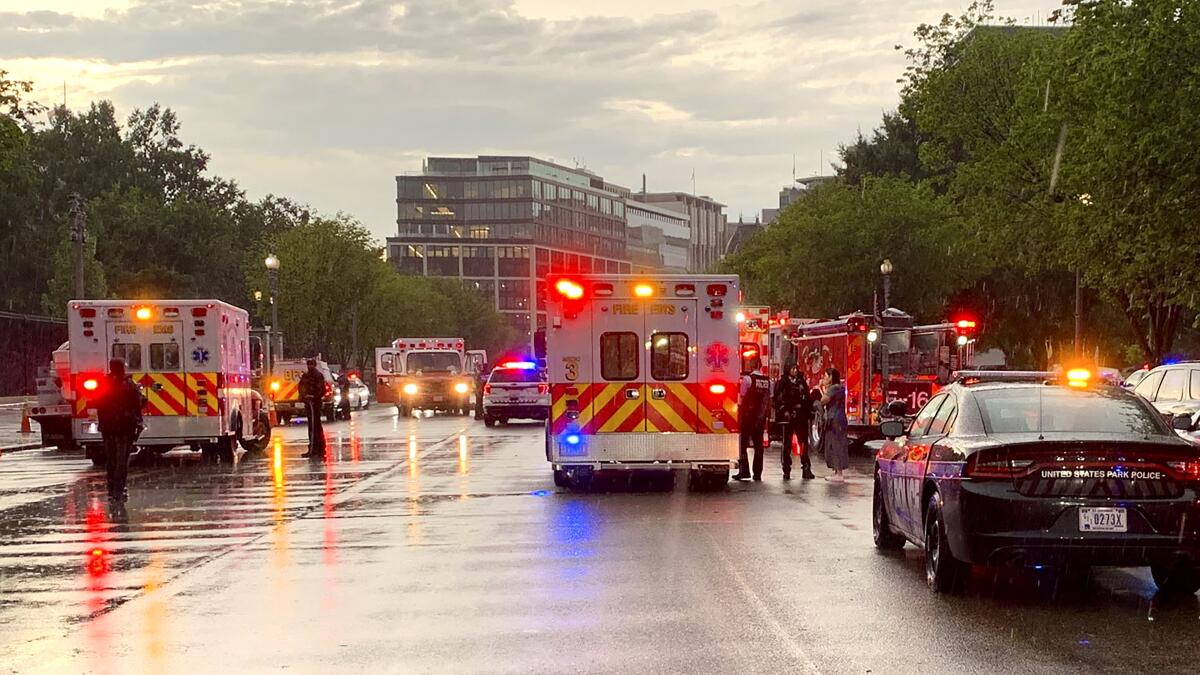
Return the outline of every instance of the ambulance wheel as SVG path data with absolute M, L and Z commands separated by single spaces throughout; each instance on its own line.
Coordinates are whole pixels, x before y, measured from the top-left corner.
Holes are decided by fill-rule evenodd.
M 331 408 L 325 411 L 325 415 L 327 423 L 332 423 L 338 421 L 338 411 L 336 407 L 335 408 Z
M 106 458 L 102 446 L 93 444 L 85 446 L 85 454 L 88 459 L 91 460 L 93 467 L 103 467 L 106 463 Z
M 569 480 L 565 472 L 556 468 L 553 472 L 554 483 L 556 487 L 569 487 Z
M 492 417 L 485 414 L 483 418 L 484 423 L 486 428 L 493 428 L 496 424 L 496 418 Z

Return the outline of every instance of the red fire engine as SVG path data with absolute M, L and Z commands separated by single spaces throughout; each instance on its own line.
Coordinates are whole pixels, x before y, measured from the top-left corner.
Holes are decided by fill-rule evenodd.
M 841 373 L 846 390 L 846 411 L 851 436 L 862 441 L 875 436 L 880 411 L 887 402 L 901 400 L 906 401 L 908 414 L 913 414 L 948 381 L 955 370 L 972 368 L 976 323 L 970 319 L 927 325 L 914 325 L 912 316 L 890 308 L 878 318 L 861 313 L 850 314 L 835 320 L 807 321 L 780 317 L 779 340 L 772 340 L 772 369 L 781 369 L 790 363 L 798 363 L 810 387 L 817 387 L 826 368 L 833 366 Z

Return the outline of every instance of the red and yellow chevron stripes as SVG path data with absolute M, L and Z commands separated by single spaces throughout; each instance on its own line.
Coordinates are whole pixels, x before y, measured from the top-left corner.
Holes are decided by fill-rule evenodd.
M 280 386 L 278 390 L 271 389 L 271 396 L 274 401 L 279 402 L 299 401 L 299 380 L 292 380 L 280 379 L 271 381 L 273 382 L 278 381 Z
M 220 410 L 217 383 L 217 373 L 155 373 L 143 372 L 130 374 L 131 379 L 139 386 L 146 401 L 143 414 L 149 416 L 188 416 L 211 417 L 219 416 Z M 95 407 L 96 402 L 81 395 L 74 401 L 74 413 L 76 418 L 86 418 L 88 407 Z
M 694 432 L 698 430 L 697 403 L 695 393 L 696 385 L 688 383 L 657 383 L 646 385 L 647 393 L 651 395 L 646 399 L 646 431 L 671 432 Z M 658 399 L 653 396 L 653 389 L 662 389 L 666 391 L 666 398 Z
M 645 401 L 649 392 L 646 385 L 638 383 L 606 383 L 591 385 L 598 390 L 594 394 L 592 402 L 592 423 L 586 431 L 590 433 L 641 432 L 646 430 L 645 417 Z M 626 392 L 632 390 L 639 392 L 636 398 L 628 398 Z
M 558 383 L 551 385 L 551 434 L 558 435 L 573 429 L 585 434 L 624 432 L 689 432 L 711 434 L 737 433 L 737 417 L 736 387 L 730 386 L 725 394 L 715 395 L 698 383 L 596 383 Z M 652 389 L 667 389 L 666 399 L 655 399 L 652 394 Z M 630 389 L 638 390 L 637 399 L 627 399 L 625 392 Z

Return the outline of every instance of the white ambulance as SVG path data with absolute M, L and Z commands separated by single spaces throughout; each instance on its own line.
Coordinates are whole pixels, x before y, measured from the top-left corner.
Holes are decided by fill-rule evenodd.
M 462 338 L 444 337 L 430 337 L 426 338 L 398 338 L 387 347 L 376 348 L 376 401 L 380 403 L 392 403 L 399 406 L 403 400 L 401 384 L 406 375 L 406 362 L 408 354 L 414 351 L 438 351 L 451 350 L 465 355 L 465 342 Z
M 548 279 L 546 349 L 552 408 L 547 428 L 547 455 L 558 486 L 584 486 L 598 470 L 687 469 L 693 488 L 724 486 L 738 455 L 737 399 L 740 370 L 738 322 L 739 282 L 735 275 L 551 275 Z
M 249 344 L 249 318 L 246 311 L 218 300 L 78 300 L 68 303 L 69 354 L 74 437 L 97 465 L 104 460 L 97 420 L 97 402 L 104 392 L 104 380 L 109 359 L 117 357 L 124 359 L 127 372 L 139 386 L 146 401 L 143 411 L 145 428 L 136 445 L 161 453 L 184 444 L 214 460 L 232 462 L 238 438 L 253 424 Z

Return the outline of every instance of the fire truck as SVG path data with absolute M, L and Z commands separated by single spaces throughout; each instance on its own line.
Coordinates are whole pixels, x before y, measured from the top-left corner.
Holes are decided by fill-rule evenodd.
M 399 414 L 405 416 L 416 410 L 442 411 L 466 415 L 471 407 L 471 398 L 476 389 L 476 380 L 473 369 L 480 359 L 473 356 L 468 358 L 463 338 L 401 338 L 394 341 L 390 347 L 376 349 L 377 402 L 394 403 Z
M 915 414 L 941 387 L 949 382 L 953 371 L 972 368 L 976 322 L 968 319 L 929 325 L 915 325 L 911 316 L 890 308 L 877 317 L 856 312 L 835 320 L 808 321 L 783 318 L 778 322 L 786 336 L 778 343 L 779 351 L 774 357 L 780 366 L 793 362 L 798 363 L 810 387 L 817 387 L 826 368 L 835 366 L 841 374 L 846 391 L 846 410 L 851 438 L 862 441 L 876 438 L 880 412 L 888 402 L 900 400 L 906 402 L 907 414 Z
M 769 306 L 742 306 L 735 315 L 739 326 L 739 348 L 745 358 L 752 353 L 758 355 L 761 365 L 760 372 L 765 375 L 770 375 L 768 359 L 769 342 L 770 310 Z
M 597 470 L 688 470 L 691 485 L 698 489 L 725 485 L 738 454 L 738 385 L 741 365 L 736 315 L 740 292 L 737 275 L 664 275 L 648 277 L 615 275 L 549 275 L 548 282 L 546 353 L 552 409 L 547 427 L 546 456 L 552 466 L 555 483 L 560 486 L 586 486 Z
M 54 446 L 64 450 L 74 449 L 72 404 L 69 395 L 70 375 L 69 342 L 65 342 L 52 353 L 52 359 L 48 366 L 39 367 L 36 374 L 37 401 L 30 411 L 32 419 L 40 424 L 42 445 L 47 446 Z
M 253 420 L 249 342 L 249 318 L 246 311 L 218 300 L 75 300 L 68 303 L 69 367 L 69 393 L 73 408 L 73 437 L 96 465 L 104 461 L 97 421 L 97 403 L 104 395 L 108 360 L 122 357 L 128 374 L 139 386 L 145 400 L 144 413 L 145 429 L 137 442 L 139 447 L 161 453 L 183 444 L 205 454 L 206 459 L 232 462 L 238 439 Z

